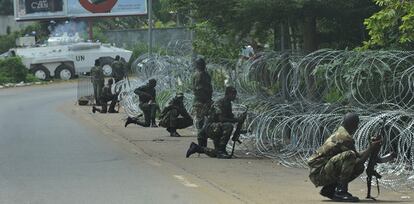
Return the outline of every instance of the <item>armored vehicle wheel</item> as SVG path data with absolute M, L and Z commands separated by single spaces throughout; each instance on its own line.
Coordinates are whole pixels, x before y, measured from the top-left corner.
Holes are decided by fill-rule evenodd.
M 74 77 L 74 70 L 72 66 L 67 64 L 62 64 L 56 68 L 55 73 L 55 77 L 64 80 L 68 80 Z
M 48 69 L 42 65 L 37 65 L 31 69 L 31 71 L 34 75 L 37 78 L 41 80 L 48 80 L 50 77 L 50 73 Z
M 112 75 L 112 69 L 111 65 L 113 61 L 114 60 L 110 57 L 101 57 L 100 59 L 100 63 L 103 69 L 103 72 L 106 77 L 111 77 Z
M 107 77 L 113 76 L 112 75 L 112 67 L 111 66 L 107 64 L 108 65 L 104 65 L 102 66 L 104 75 Z

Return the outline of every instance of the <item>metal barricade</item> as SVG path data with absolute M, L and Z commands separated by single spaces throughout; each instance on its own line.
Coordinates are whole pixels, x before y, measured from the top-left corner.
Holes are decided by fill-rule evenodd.
M 91 77 L 86 75 L 80 74 L 78 74 L 79 78 L 78 76 L 77 95 L 77 99 L 78 105 L 92 105 L 94 104 L 94 100 L 93 85 L 91 82 Z

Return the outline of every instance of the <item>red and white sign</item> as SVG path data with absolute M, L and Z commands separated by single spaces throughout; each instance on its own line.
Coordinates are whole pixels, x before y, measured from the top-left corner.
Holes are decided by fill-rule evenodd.
M 59 18 L 75 18 L 92 17 L 115 16 L 145 15 L 147 14 L 147 0 L 14 0 L 15 18 L 17 21 L 26 20 L 52 19 Z

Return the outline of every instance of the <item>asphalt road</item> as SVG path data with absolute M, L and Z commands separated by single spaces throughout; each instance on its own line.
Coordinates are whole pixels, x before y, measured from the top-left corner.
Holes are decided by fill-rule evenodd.
M 4 89 L 0 89 L 0 203 L 4 204 L 13 203 L 19 204 L 32 203 L 44 204 L 49 203 L 85 203 L 89 204 L 98 203 L 214 203 L 238 203 L 236 199 L 205 184 L 197 185 L 191 183 L 191 178 L 187 178 L 185 173 L 175 169 L 157 168 L 145 159 L 128 152 L 119 144 L 109 137 L 105 136 L 97 129 L 75 120 L 59 110 L 64 104 L 74 105 L 76 96 L 76 83 L 64 83 L 55 85 Z

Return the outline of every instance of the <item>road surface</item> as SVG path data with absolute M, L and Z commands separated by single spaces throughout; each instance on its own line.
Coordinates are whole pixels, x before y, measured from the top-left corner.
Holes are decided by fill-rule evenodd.
M 225 160 L 210 158 L 204 155 L 195 155 L 185 159 L 185 152 L 191 142 L 197 140 L 193 129 L 180 130 L 181 138 L 170 138 L 164 128 L 144 128 L 134 125 L 123 128 L 125 114 L 91 114 L 91 107 L 75 105 L 76 95 L 76 83 L 51 84 L 53 85 L 4 89 L 0 89 L 0 204 L 59 204 L 63 203 L 74 204 L 84 204 L 177 203 L 273 203 L 281 204 L 306 203 L 331 203 L 331 201 L 319 195 L 318 191 L 308 179 L 308 169 L 288 168 L 279 165 L 277 161 L 236 152 L 237 159 Z M 414 203 L 414 192 L 405 193 L 395 192 L 382 188 L 378 203 Z M 367 185 L 359 178 L 350 184 L 350 192 L 364 200 L 360 202 L 373 202 L 365 199 Z
M 0 204 L 27 204 L 66 203 L 70 204 L 83 203 L 87 204 L 122 203 L 239 203 L 236 198 L 212 187 L 207 183 L 200 185 L 193 184 L 184 171 L 172 168 L 156 168 L 157 163 L 151 163 L 149 158 L 137 156 L 126 149 L 124 145 L 107 136 L 92 126 L 87 125 L 68 116 L 61 111 L 63 105 L 74 105 L 76 98 L 76 83 L 64 83 L 52 85 L 16 88 L 0 90 Z

